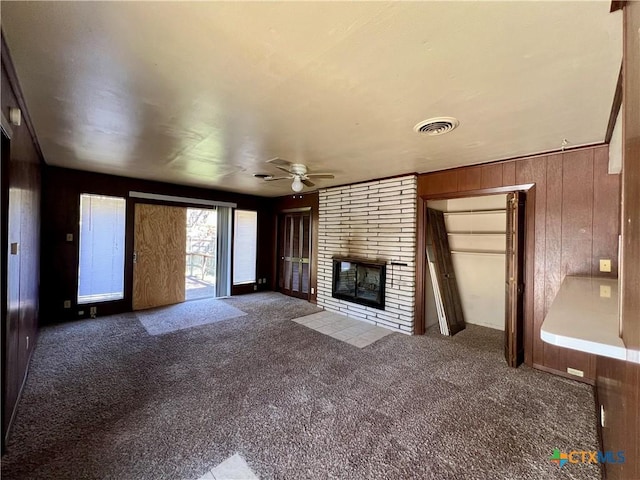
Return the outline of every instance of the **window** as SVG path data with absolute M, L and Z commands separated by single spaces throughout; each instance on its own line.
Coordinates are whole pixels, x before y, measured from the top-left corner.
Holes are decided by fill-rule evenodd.
M 80 199 L 80 221 L 78 291 L 78 304 L 124 299 L 124 263 L 126 202 L 124 198 L 85 194 L 81 194 Z
M 253 211 L 235 210 L 235 217 L 234 251 L 233 268 L 233 285 L 252 283 L 256 281 L 257 240 L 257 212 Z

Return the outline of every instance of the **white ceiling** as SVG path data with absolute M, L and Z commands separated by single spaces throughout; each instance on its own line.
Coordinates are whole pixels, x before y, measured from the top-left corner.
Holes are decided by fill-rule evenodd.
M 2 25 L 45 159 L 51 165 L 270 196 L 291 193 L 289 181 L 268 183 L 253 177 L 253 173 L 279 173 L 265 161 L 275 156 L 308 165 L 311 171 L 335 172 L 335 180 L 317 180 L 317 186 L 329 186 L 411 172 L 423 172 L 558 149 L 565 137 L 572 146 L 603 142 L 622 56 L 621 12 L 609 13 L 609 0 L 598 2 L 259 2 L 173 2 L 2 2 Z M 438 138 L 413 133 L 414 124 L 433 116 L 452 116 L 461 120 L 459 129 Z

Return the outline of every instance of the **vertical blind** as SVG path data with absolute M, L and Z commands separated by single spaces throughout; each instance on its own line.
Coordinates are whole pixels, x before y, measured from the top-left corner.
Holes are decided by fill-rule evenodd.
M 257 212 L 253 211 L 239 210 L 235 210 L 235 217 L 234 249 L 233 272 L 233 285 L 250 283 L 254 283 L 256 279 L 257 245 Z
M 231 208 L 221 206 L 217 208 L 217 247 L 216 270 L 216 280 L 215 285 L 217 297 L 227 296 L 231 294 L 230 281 L 231 251 L 231 222 L 232 224 Z
M 124 198 L 85 194 L 80 196 L 80 234 L 79 243 L 78 304 L 122 299 L 124 295 L 124 263 L 126 202 Z

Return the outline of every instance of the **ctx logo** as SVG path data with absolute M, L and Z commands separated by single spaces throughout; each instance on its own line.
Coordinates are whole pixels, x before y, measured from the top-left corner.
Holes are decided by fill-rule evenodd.
M 591 463 L 595 464 L 604 463 L 625 463 L 624 451 L 612 452 L 614 451 L 592 451 L 574 450 L 567 452 L 569 453 L 562 452 L 558 449 L 554 449 L 553 455 L 548 458 L 552 461 L 550 462 L 556 463 L 561 467 L 568 463 L 576 464 L 579 463 Z

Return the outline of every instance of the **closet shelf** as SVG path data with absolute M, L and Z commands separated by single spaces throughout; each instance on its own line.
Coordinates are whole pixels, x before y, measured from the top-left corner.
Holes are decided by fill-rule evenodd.
M 443 212 L 444 216 L 467 215 L 474 214 L 493 214 L 506 213 L 506 209 L 489 209 L 485 210 L 471 210 L 461 211 Z
M 504 251 L 478 250 L 451 250 L 452 255 L 453 254 L 459 254 L 482 255 L 490 255 L 503 256 L 507 253 Z
M 467 231 L 463 232 L 447 232 L 448 235 L 471 236 L 505 236 L 507 232 L 500 232 L 496 231 L 486 232 L 479 231 L 479 232 L 470 231 Z

